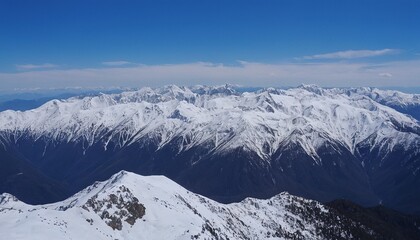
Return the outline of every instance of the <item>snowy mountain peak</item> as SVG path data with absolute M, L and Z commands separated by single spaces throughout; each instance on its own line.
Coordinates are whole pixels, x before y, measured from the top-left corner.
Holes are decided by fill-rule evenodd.
M 67 209 L 85 206 L 91 212 L 109 213 L 108 223 L 118 216 L 122 224 L 111 223 L 116 228 L 131 229 L 122 210 L 128 213 L 122 206 L 130 203 L 142 209 L 135 201 L 134 196 L 143 204 L 140 193 L 136 193 L 131 184 L 142 186 L 143 192 L 149 192 L 147 185 L 172 186 L 164 191 L 172 196 L 181 190 L 172 182 L 159 177 L 137 178 L 132 182 L 131 174 L 121 173 L 105 183 L 97 183 L 79 192 L 94 181 L 108 177 L 123 169 L 146 175 L 161 174 L 174 179 L 185 187 L 213 199 L 227 203 L 239 201 L 249 196 L 267 198 L 286 190 L 299 195 L 323 201 L 346 197 L 360 204 L 371 205 L 380 201 L 389 206 L 409 212 L 420 212 L 415 196 L 420 196 L 417 184 L 420 170 L 419 161 L 420 126 L 418 121 L 398 108 L 392 108 L 369 94 L 379 90 L 373 89 L 324 89 L 314 86 L 305 86 L 285 90 L 270 88 L 252 92 L 235 92 L 231 86 L 210 87 L 202 86 L 187 88 L 172 85 L 157 89 L 145 88 L 136 91 L 51 101 L 36 109 L 24 112 L 14 111 L 0 112 L 0 159 L 5 167 L 0 178 L 8 180 L 0 188 L 1 192 L 9 192 L 28 202 L 45 203 L 68 197 L 77 192 L 81 195 L 56 208 Z M 386 95 L 381 96 L 397 96 L 408 103 L 405 107 L 415 106 L 415 95 L 394 94 Z M 145 205 L 145 218 L 136 218 L 136 224 L 146 218 L 150 209 Z M 107 211 L 108 202 L 114 211 Z M 394 184 L 395 179 L 399 179 L 400 184 Z M 20 189 L 14 186 L 29 186 Z
M 190 192 L 164 177 L 154 176 L 145 177 L 126 172 L 119 172 L 106 182 L 98 182 L 65 201 L 52 204 L 34 206 L 23 204 L 9 208 L 2 204 L 0 210 L 0 230 L 5 238 L 34 239 L 66 239 L 70 238 L 81 239 L 262 239 L 290 239 L 297 236 L 308 239 L 331 239 L 339 236 L 345 238 L 352 237 L 353 228 L 365 229 L 370 236 L 375 236 L 375 232 L 358 223 L 339 215 L 335 212 L 315 201 L 307 200 L 284 193 L 267 200 L 248 198 L 239 203 L 227 204 L 221 204 L 196 194 Z M 34 227 L 38 229 L 29 236 L 25 230 Z
M 214 86 L 203 86 L 201 85 L 193 86 L 191 89 L 193 92 L 202 95 L 204 94 L 209 95 L 235 95 L 240 94 L 235 90 L 235 86 L 228 84 L 224 84 L 226 85 Z
M 14 196 L 10 194 L 6 193 L 2 193 L 0 196 L 0 207 L 3 206 L 7 205 L 9 203 L 14 202 L 18 202 L 19 200 Z
M 420 94 L 410 94 L 392 90 L 382 90 L 375 88 L 352 88 L 345 91 L 349 94 L 353 94 L 364 95 L 376 101 L 377 102 L 393 106 L 401 106 L 420 105 Z
M 302 84 L 297 87 L 297 88 L 306 90 L 310 92 L 316 93 L 317 94 L 322 95 L 322 94 L 324 90 L 324 89 L 314 84 Z
M 199 86 L 191 88 L 170 85 L 159 89 L 144 88 L 137 91 L 114 94 L 105 94 L 81 99 L 73 98 L 63 101 L 53 100 L 36 109 L 24 112 L 5 111 L 0 113 L 0 134 L 11 141 L 10 133 L 19 134 L 14 139 L 24 135 L 32 138 L 48 137 L 55 141 L 86 141 L 88 146 L 102 141 L 103 148 L 107 148 L 110 142 L 122 147 L 152 136 L 159 142 L 159 149 L 179 138 L 184 139 L 177 148 L 182 151 L 204 144 L 211 147 L 215 152 L 229 151 L 240 147 L 256 153 L 263 159 L 267 159 L 290 139 L 295 139 L 309 155 L 316 156 L 317 149 L 327 142 L 345 147 L 353 153 L 359 144 L 368 141 L 378 144 L 386 143 L 383 147 L 392 150 L 397 143 L 409 146 L 420 137 L 416 132 L 403 130 L 394 124 L 418 130 L 420 124 L 415 120 L 375 101 L 358 92 L 364 90 L 345 91 L 338 89 L 325 89 L 312 85 L 306 85 L 286 90 L 269 89 L 248 93 L 237 93 L 229 86 L 211 87 Z

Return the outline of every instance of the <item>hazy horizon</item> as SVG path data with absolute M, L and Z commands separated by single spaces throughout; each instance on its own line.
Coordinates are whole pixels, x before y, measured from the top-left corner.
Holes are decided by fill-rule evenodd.
M 3 1 L 0 5 L 0 26 L 3 31 L 0 41 L 0 83 L 0 92 L 10 92 L 16 89 L 85 88 L 123 88 L 156 87 L 172 84 L 187 86 L 194 85 L 218 85 L 229 83 L 244 86 L 296 86 L 302 83 L 313 84 L 323 87 L 355 87 L 366 86 L 384 88 L 420 89 L 420 33 L 417 29 L 420 24 L 420 2 L 411 0 L 374 2 L 368 1 L 245 1 L 148 1 L 134 2 L 90 1 L 76 1 L 68 2 L 46 1 Z

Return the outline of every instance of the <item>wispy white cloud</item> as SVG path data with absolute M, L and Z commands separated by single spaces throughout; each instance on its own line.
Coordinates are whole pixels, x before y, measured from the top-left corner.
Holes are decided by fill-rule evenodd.
M 110 66 L 120 66 L 133 64 L 132 62 L 126 61 L 105 61 L 107 62 L 102 62 L 103 65 Z
M 16 65 L 16 68 L 19 70 L 31 70 L 42 69 L 55 68 L 60 66 L 58 65 L 49 63 L 45 63 L 43 64 L 28 64 Z
M 380 56 L 394 54 L 401 52 L 397 49 L 382 49 L 380 50 L 350 50 L 334 52 L 330 53 L 320 54 L 308 56 L 304 56 L 303 59 L 309 60 L 324 59 L 348 59 L 363 58 Z
M 386 72 L 384 73 L 379 73 L 379 76 L 387 78 L 391 78 L 393 75 L 390 73 Z
M 394 86 L 420 86 L 420 60 L 408 60 L 404 61 L 390 62 L 381 64 L 375 63 L 334 62 L 312 63 L 284 63 L 272 64 L 253 62 L 241 62 L 236 66 L 201 62 L 183 64 L 137 65 L 126 67 L 90 68 L 74 69 L 49 69 L 37 71 L 30 71 L 11 73 L 0 73 L 0 90 L 14 89 L 24 86 L 31 88 L 93 87 L 140 87 L 145 86 L 156 87 L 168 84 L 189 85 L 204 84 L 211 85 L 228 83 L 246 86 L 294 86 L 301 83 L 316 84 L 322 86 L 350 87 L 361 86 L 375 86 L 379 87 Z

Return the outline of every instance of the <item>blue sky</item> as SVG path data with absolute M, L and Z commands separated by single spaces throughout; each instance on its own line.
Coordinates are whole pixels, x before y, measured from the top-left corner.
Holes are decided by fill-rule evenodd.
M 291 86 L 303 83 L 311 83 L 323 86 L 420 86 L 420 0 L 371 1 L 343 0 L 318 1 L 308 0 L 212 1 L 169 1 L 109 1 L 105 0 L 65 1 L 45 1 L 1 0 L 0 5 L 0 72 L 1 90 L 23 88 L 118 86 L 139 87 L 147 85 L 155 86 L 174 83 L 182 85 L 231 83 L 250 86 Z

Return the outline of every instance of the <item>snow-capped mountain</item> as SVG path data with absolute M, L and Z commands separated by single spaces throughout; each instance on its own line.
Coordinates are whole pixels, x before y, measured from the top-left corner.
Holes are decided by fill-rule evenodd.
M 382 232 L 349 218 L 333 208 L 322 205 L 318 202 L 293 196 L 287 193 L 282 193 L 266 200 L 248 198 L 238 203 L 222 204 L 186 190 L 172 181 L 162 176 L 150 176 L 146 177 L 123 171 L 102 182 L 97 182 L 64 201 L 45 205 L 27 205 L 9 194 L 0 194 L 0 231 L 4 239 L 135 239 L 360 239 L 366 237 L 373 239 L 382 239 L 387 236 Z
M 103 180 L 120 170 L 124 169 L 143 174 L 164 174 L 187 188 L 214 199 L 226 202 L 237 201 L 249 196 L 266 198 L 286 190 L 294 194 L 323 201 L 345 198 L 367 205 L 380 203 L 407 211 L 420 211 L 420 206 L 414 202 L 420 199 L 420 190 L 414 188 L 420 181 L 420 125 L 417 120 L 381 103 L 375 89 L 325 89 L 310 85 L 285 90 L 269 88 L 255 92 L 239 93 L 229 86 L 217 87 L 196 86 L 191 88 L 172 86 L 156 89 L 144 88 L 138 91 L 63 100 L 53 100 L 36 109 L 24 112 L 6 111 L 0 113 L 0 152 L 30 163 L 47 178 L 69 186 L 70 192 L 76 192 L 96 180 Z M 416 102 L 419 98 L 396 94 L 396 99 L 401 102 Z M 19 178 L 17 170 L 9 174 L 6 181 Z M 381 99 L 393 100 L 387 92 L 380 92 Z
M 374 88 L 355 88 L 346 90 L 347 94 L 358 94 L 367 96 L 376 101 L 384 105 L 388 106 L 397 110 L 403 113 L 408 114 L 420 121 L 420 94 L 409 94 L 391 90 L 381 90 Z
M 398 143 L 410 145 L 414 138 L 418 137 L 419 123 L 411 118 L 359 95 L 348 96 L 313 86 L 304 86 L 294 89 L 284 90 L 267 89 L 259 92 L 239 94 L 228 88 L 180 88 L 174 85 L 155 90 L 145 88 L 135 92 L 127 92 L 120 94 L 95 96 L 81 99 L 73 98 L 63 101 L 53 100 L 37 109 L 25 112 L 5 111 L 0 114 L 0 129 L 7 140 L 13 141 L 24 136 L 33 138 L 48 137 L 52 141 L 84 141 L 87 148 L 102 140 L 104 150 L 111 141 L 119 148 L 132 144 L 147 135 L 155 137 L 160 148 L 174 139 L 180 137 L 184 140 L 178 145 L 181 152 L 198 145 L 210 144 L 216 153 L 240 147 L 256 153 L 263 159 L 270 157 L 280 146 L 294 142 L 299 143 L 308 154 L 316 158 L 316 150 L 327 141 L 335 141 L 353 152 L 357 145 L 377 132 L 379 134 L 373 138 L 376 144 L 389 140 L 387 147 L 392 148 Z M 395 122 L 409 130 L 402 133 L 396 126 Z M 104 140 L 105 133 L 112 133 Z M 6 134 L 12 133 L 13 139 Z

